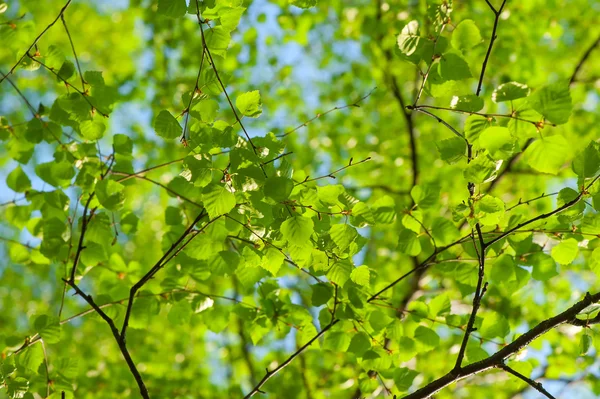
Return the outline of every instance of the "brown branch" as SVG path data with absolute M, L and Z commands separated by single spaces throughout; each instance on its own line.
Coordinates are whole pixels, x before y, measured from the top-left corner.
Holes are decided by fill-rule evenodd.
M 491 52 L 494 43 L 497 37 L 496 32 L 500 15 L 505 5 L 506 1 L 507 0 L 503 0 L 502 4 L 498 10 L 487 0 L 486 2 L 495 15 L 494 23 L 493 27 L 492 34 L 486 55 L 484 59 L 478 85 L 476 92 L 476 95 L 479 96 L 482 86 L 484 76 L 486 68 Z
M 337 106 L 326 111 L 322 113 L 318 113 L 317 115 L 294 128 L 284 133 L 276 136 L 279 138 L 282 138 L 287 136 L 306 126 L 315 120 L 334 111 L 348 108 L 353 107 L 360 107 L 359 104 L 370 96 L 376 88 L 375 86 L 370 92 L 353 102 L 342 106 Z
M 484 285 L 483 281 L 485 277 L 485 256 L 486 246 L 483 240 L 481 229 L 479 223 L 477 223 L 476 227 L 480 248 L 481 249 L 477 250 L 477 245 L 474 238 L 474 233 L 472 233 L 473 243 L 474 247 L 477 252 L 478 258 L 479 268 L 477 284 L 473 300 L 472 311 L 468 321 L 456 361 L 454 370 L 460 370 L 461 368 L 469 338 L 472 332 L 475 331 L 474 325 L 478 311 L 480 307 L 482 299 L 487 289 L 487 281 Z
M 372 159 L 370 158 L 372 157 L 368 157 L 358 162 L 354 163 L 353 162 L 353 158 L 350 159 L 349 163 L 345 166 L 331 172 L 326 175 L 321 176 L 314 178 L 308 178 L 311 176 L 306 176 L 306 178 L 301 182 L 295 184 L 295 186 L 297 186 L 305 184 L 305 183 L 314 181 L 326 178 L 329 178 L 336 179 L 335 173 L 336 174 L 340 172 L 353 166 L 355 166 L 366 162 Z
M 62 16 L 70 4 L 72 0 L 68 0 L 65 5 L 64 5 L 55 19 L 36 37 L 33 42 L 24 53 L 13 66 L 10 70 L 7 75 L 3 75 L 3 76 L 0 80 L 0 85 L 6 78 L 7 80 L 8 75 L 11 75 L 17 67 L 19 65 L 29 52 L 37 43 L 40 39 Z
M 570 85 L 574 83 L 580 70 L 589 57 L 592 52 L 600 43 L 600 35 L 586 51 L 583 55 L 582 57 L 577 64 L 569 81 Z
M 85 87 L 85 83 L 82 71 L 80 65 L 79 60 L 77 56 L 74 44 L 70 33 L 67 26 L 66 21 L 64 17 L 64 14 L 61 14 L 60 17 L 66 33 L 68 37 L 72 50 L 80 77 L 82 86 L 82 91 L 84 92 L 86 91 Z
M 329 324 L 326 326 L 310 340 L 291 355 L 282 363 L 273 370 L 266 369 L 266 374 L 261 380 L 243 399 L 247 399 L 260 392 L 263 393 L 260 389 L 267 381 L 284 368 L 288 366 L 291 362 L 309 347 L 325 333 L 341 320 L 335 318 L 335 313 L 338 300 L 337 293 L 338 295 L 338 287 L 334 283 L 335 290 L 333 311 L 332 312 L 332 318 Z
M 205 49 L 210 61 L 211 66 L 220 85 L 225 95 L 231 109 L 236 119 L 243 131 L 253 150 L 254 154 L 258 157 L 257 146 L 254 144 L 242 122 L 227 92 L 225 85 L 221 79 L 208 46 L 204 46 Z M 202 42 L 206 43 L 205 35 L 199 13 L 198 12 L 197 16 L 200 27 L 202 38 Z M 267 176 L 266 172 L 264 169 L 263 165 L 260 163 L 258 164 L 266 179 Z M 197 0 L 196 1 L 196 6 L 198 7 Z
M 181 139 L 182 142 L 185 142 L 185 136 L 190 115 L 190 108 L 195 95 L 199 90 L 199 82 L 201 75 L 205 58 L 205 52 L 207 48 L 206 43 L 204 39 L 204 35 L 202 33 L 202 51 L 200 64 L 197 75 L 195 83 L 195 87 L 190 95 L 190 99 L 186 108 L 184 111 L 186 113 L 183 131 Z M 202 30 L 202 24 L 203 22 L 200 16 L 200 12 L 199 8 L 198 1 L 195 1 L 196 5 L 196 12 L 197 20 L 201 30 Z
M 420 106 L 418 107 L 410 105 L 409 104 L 406 108 L 410 110 L 414 110 L 425 114 L 435 119 L 440 123 L 441 123 L 454 133 L 457 136 L 461 138 L 466 141 L 466 140 L 463 134 L 462 134 L 453 127 L 448 123 L 447 122 L 436 115 L 424 109 Z
M 439 248 L 417 266 L 413 268 L 404 274 L 370 297 L 366 302 L 371 302 L 376 299 L 384 292 L 392 288 L 397 284 L 402 281 L 407 277 L 414 273 L 426 268 L 431 264 L 432 259 L 435 259 L 437 255 L 449 249 L 450 248 L 462 243 L 466 239 L 470 237 L 470 234 L 469 234 L 443 247 Z
M 95 303 L 91 296 L 86 294 L 76 285 L 74 281 L 68 280 L 63 280 L 68 284 L 92 307 L 109 326 L 123 356 L 128 366 L 138 385 L 142 398 L 146 399 L 150 398 L 148 391 L 138 370 L 130 355 L 125 343 L 125 340 L 121 340 L 119 334 L 118 330 L 115 325 L 113 320 Z
M 511 172 L 514 166 L 519 159 L 523 152 L 533 143 L 534 139 L 528 139 L 522 149 L 521 153 L 515 155 L 508 161 L 506 166 L 503 170 L 499 172 L 496 178 L 492 181 L 487 189 L 487 193 L 490 193 L 507 174 Z
M 417 95 L 413 104 L 413 107 L 416 107 L 424 89 L 424 87 L 428 78 L 433 65 L 438 58 L 439 60 L 439 56 L 436 56 L 435 51 L 440 37 L 444 30 L 446 26 L 450 21 L 446 15 L 443 23 L 438 34 L 433 43 L 432 55 L 431 60 L 427 69 L 424 75 L 423 74 L 423 79 L 420 87 L 417 93 Z
M 514 119 L 515 120 L 532 124 L 539 128 L 540 126 L 547 125 L 555 127 L 557 125 L 552 123 L 544 121 L 543 119 L 540 121 L 535 121 L 522 118 L 516 116 L 512 114 L 485 113 L 483 113 L 445 107 L 427 105 L 420 105 L 412 108 L 416 110 L 420 108 L 424 108 L 440 110 L 470 115 L 475 115 L 484 117 L 489 119 L 494 117 L 507 118 Z
M 499 368 L 500 368 L 525 382 L 538 391 L 550 399 L 555 399 L 555 397 L 550 394 L 547 390 L 543 388 L 542 384 L 535 381 L 527 377 L 513 369 L 503 363 L 499 364 Z
M 396 81 L 394 77 L 390 76 L 393 94 L 400 107 L 401 112 L 405 120 L 411 151 L 412 180 L 411 188 L 417 185 L 419 176 L 418 156 L 416 138 L 412 113 L 407 111 L 406 105 Z
M 143 173 L 144 171 L 131 174 L 123 172 L 112 171 L 111 173 L 115 175 L 125 176 L 125 178 L 117 181 L 122 181 L 131 178 L 135 178 L 147 181 L 153 184 L 162 188 L 173 195 L 201 209 L 204 207 L 199 203 L 182 195 L 165 185 L 155 180 L 139 175 L 139 173 Z M 158 166 L 159 167 L 165 164 Z
M 543 321 L 492 355 L 480 361 L 468 365 L 459 369 L 454 369 L 445 375 L 435 380 L 418 390 L 404 397 L 404 399 L 422 399 L 430 397 L 442 389 L 460 380 L 481 372 L 494 368 L 500 368 L 507 358 L 518 353 L 522 349 L 531 343 L 532 341 L 558 326 L 567 323 L 573 323 L 580 319 L 575 317 L 589 305 L 600 301 L 600 292 L 593 295 L 587 294 L 583 299 L 558 315 Z
M 75 279 L 76 270 L 77 270 L 78 263 L 81 253 L 85 248 L 83 244 L 84 239 L 87 227 L 89 221 L 93 215 L 95 208 L 91 210 L 89 218 L 87 216 L 90 204 L 93 198 L 95 193 L 93 191 L 89 197 L 84 207 L 84 211 L 82 217 L 82 223 L 81 232 L 71 271 L 69 281 L 70 283 L 74 283 Z
M 137 282 L 131 287 L 127 308 L 119 337 L 120 341 L 125 342 L 126 332 L 131 314 L 133 304 L 137 291 L 145 285 L 173 256 L 169 257 L 188 235 L 193 229 L 196 224 L 207 215 L 205 208 L 200 213 L 175 242 L 171 246 L 148 272 Z M 216 218 L 206 223 L 199 232 L 218 219 Z M 191 241 L 188 240 L 184 246 Z
M 542 220 L 554 215 L 578 203 L 587 192 L 587 190 L 600 178 L 600 174 L 593 179 L 591 183 L 584 187 L 580 192 L 575 198 L 552 211 L 537 216 L 519 224 L 509 229 L 502 233 L 498 236 L 485 243 L 485 246 L 488 247 L 509 235 L 515 231 L 520 229 L 525 226 L 530 224 L 536 221 Z

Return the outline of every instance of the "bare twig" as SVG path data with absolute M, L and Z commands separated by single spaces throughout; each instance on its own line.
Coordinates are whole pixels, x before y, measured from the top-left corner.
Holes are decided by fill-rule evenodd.
M 547 391 L 547 390 L 543 388 L 542 384 L 535 381 L 527 377 L 513 369 L 502 362 L 498 367 L 518 378 L 525 382 L 538 391 L 550 399 L 554 399 L 556 398 Z
M 600 36 L 598 36 L 598 37 L 585 52 L 582 57 L 576 65 L 574 70 L 569 81 L 569 84 L 573 84 L 576 80 L 578 74 L 582 67 L 589 57 L 592 52 L 600 43 Z
M 373 88 L 370 92 L 353 102 L 342 106 L 337 106 L 326 111 L 322 113 L 318 113 L 317 115 L 303 123 L 292 129 L 284 133 L 276 136 L 280 138 L 285 137 L 295 132 L 303 127 L 305 127 L 309 124 L 317 119 L 330 113 L 337 110 L 340 110 L 352 107 L 360 107 L 359 104 L 370 96 L 376 88 Z
M 486 68 L 491 52 L 494 43 L 497 37 L 496 32 L 498 24 L 498 21 L 507 0 L 503 0 L 503 1 L 499 9 L 497 9 L 487 0 L 486 2 L 494 14 L 495 16 L 493 28 L 489 46 L 485 57 L 483 63 L 478 85 L 476 92 L 476 95 L 479 96 L 482 86 L 484 76 Z
M 295 184 L 296 186 L 305 184 L 306 183 L 326 178 L 330 178 L 334 179 L 337 177 L 334 175 L 346 169 L 363 163 L 369 161 L 372 157 L 368 157 L 364 159 L 355 163 L 353 163 L 353 159 L 351 158 L 348 164 L 345 166 L 335 170 L 325 175 L 314 178 L 308 178 L 311 176 L 306 176 L 306 178 L 301 182 Z
M 55 19 L 35 38 L 33 42 L 24 53 L 13 66 L 9 71 L 7 75 L 3 75 L 0 80 L 1 84 L 6 78 L 7 80 L 7 76 L 12 74 L 17 67 L 19 65 L 29 52 L 37 43 L 44 34 L 54 25 L 55 25 L 58 20 L 64 13 L 70 4 L 72 0 L 68 0 L 64 6 L 61 9 L 59 13 Z

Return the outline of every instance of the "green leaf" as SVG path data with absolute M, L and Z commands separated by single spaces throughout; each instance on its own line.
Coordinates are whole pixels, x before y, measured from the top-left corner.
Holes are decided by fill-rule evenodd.
M 369 337 L 366 333 L 359 331 L 353 336 L 348 348 L 348 351 L 353 353 L 360 358 L 367 350 L 371 349 L 371 341 Z
M 485 183 L 494 180 L 497 174 L 498 165 L 492 157 L 487 152 L 477 156 L 464 170 L 464 177 L 467 181 L 475 183 Z
M 222 26 L 216 26 L 208 30 L 207 29 L 205 34 L 207 46 L 213 55 L 217 55 L 221 57 L 225 57 L 231 38 L 230 31 L 226 29 Z
M 339 285 L 339 286 L 343 286 L 348 280 L 350 278 L 351 272 L 353 269 L 352 264 L 346 260 L 341 260 L 333 264 L 333 265 L 327 273 L 327 277 L 333 282 Z
M 80 127 L 81 135 L 87 140 L 93 141 L 102 138 L 106 129 L 105 125 L 103 123 L 96 121 L 92 121 L 88 120 L 80 123 Z
M 492 126 L 491 121 L 486 118 L 476 115 L 472 115 L 467 118 L 465 122 L 465 126 L 464 130 L 466 139 L 471 143 L 475 142 L 483 131 Z
M 519 149 L 517 140 L 511 134 L 508 128 L 495 126 L 486 129 L 481 134 L 479 138 L 479 143 L 481 148 L 487 149 L 494 159 L 507 159 L 516 153 Z
M 312 290 L 312 299 L 311 301 L 313 306 L 321 306 L 327 303 L 333 296 L 334 290 L 331 284 L 322 283 L 318 283 L 311 286 Z
M 547 136 L 533 142 L 525 151 L 523 155 L 529 165 L 536 170 L 543 173 L 557 174 L 561 167 L 566 161 L 568 157 L 568 150 L 570 146 L 563 136 L 559 135 L 552 136 Z
M 18 361 L 21 366 L 37 374 L 37 372 L 40 366 L 44 360 L 44 354 L 41 345 L 31 345 L 23 352 L 18 356 Z
M 294 187 L 294 183 L 291 179 L 281 176 L 274 176 L 267 179 L 264 188 L 264 192 L 266 196 L 278 202 L 284 201 L 288 199 Z
M 538 112 L 551 122 L 557 124 L 564 124 L 568 121 L 572 111 L 572 102 L 568 83 L 562 83 L 563 82 L 548 85 L 537 90 L 527 99 L 532 108 Z
M 314 224 L 313 219 L 299 215 L 296 215 L 284 221 L 281 225 L 280 230 L 283 236 L 288 242 L 290 244 L 298 246 L 307 246 L 310 242 L 310 238 L 314 230 Z
M 440 190 L 440 186 L 437 184 L 428 183 L 416 185 L 412 188 L 410 193 L 413 200 L 421 209 L 427 209 L 431 208 L 436 205 L 439 200 Z
M 581 178 L 588 178 L 596 176 L 600 167 L 600 145 L 592 140 L 587 147 L 574 158 L 572 165 L 573 171 Z
M 75 171 L 71 162 L 65 160 L 58 162 L 54 161 L 40 164 L 35 167 L 35 172 L 42 180 L 51 185 L 57 187 L 66 187 L 70 185 L 72 179 L 75 175 Z
M 468 19 L 460 22 L 454 30 L 452 34 L 452 38 L 451 42 L 453 47 L 460 50 L 466 50 L 470 49 L 480 43 L 481 43 L 482 39 L 480 32 L 474 21 Z
M 577 256 L 579 252 L 578 243 L 575 239 L 570 238 L 560 242 L 559 244 L 552 248 L 551 255 L 554 260 L 560 264 L 567 265 L 573 262 Z
M 34 328 L 37 333 L 41 336 L 45 343 L 50 344 L 54 344 L 60 342 L 61 328 L 58 318 L 53 316 L 44 315 L 40 315 L 35 319 L 34 324 Z
M 260 116 L 262 112 L 262 105 L 260 93 L 257 89 L 256 91 L 247 92 L 240 95 L 236 98 L 236 106 L 239 110 L 244 116 L 251 117 L 255 118 Z
M 6 178 L 6 183 L 9 188 L 16 192 L 24 192 L 28 191 L 31 187 L 31 181 L 19 165 L 11 172 L 10 172 Z
M 396 215 L 395 206 L 395 202 L 393 198 L 389 196 L 385 195 L 377 200 L 371 207 L 376 223 L 387 224 L 393 223 Z
M 223 186 L 216 184 L 210 184 L 205 190 L 202 196 L 202 201 L 208 212 L 210 218 L 213 219 L 219 216 L 227 214 L 235 207 L 236 203 L 235 195 L 229 191 Z
M 270 272 L 274 276 L 276 276 L 283 263 L 285 258 L 284 254 L 274 248 L 270 247 L 266 249 L 266 250 L 260 264 L 263 268 Z
M 558 273 L 555 262 L 552 257 L 544 253 L 540 252 L 536 252 L 526 257 L 526 264 L 533 266 L 532 277 L 537 280 L 542 281 L 546 281 L 555 276 L 559 274 Z
M 502 315 L 494 312 L 495 313 L 488 313 L 484 315 L 482 325 L 478 330 L 480 334 L 484 337 L 489 338 L 493 338 L 497 337 L 502 338 L 506 337 L 510 332 L 510 327 L 508 322 L 506 318 Z
M 466 157 L 466 142 L 462 138 L 456 137 L 447 139 L 436 142 L 436 146 L 440 154 L 442 160 L 450 164 L 453 164 L 457 162 Z
M 29 381 L 22 377 L 17 377 L 11 378 L 6 379 L 6 385 L 8 394 L 11 399 L 24 398 L 29 388 Z
M 586 355 L 588 352 L 593 343 L 593 340 L 591 336 L 586 333 L 588 332 L 584 332 L 581 336 L 580 338 L 579 347 L 579 355 L 582 356 Z
M 481 110 L 484 106 L 484 102 L 482 98 L 478 96 L 474 95 L 465 95 L 461 96 L 453 96 L 450 103 L 450 108 L 470 112 L 477 112 Z
M 423 351 L 429 351 L 434 349 L 438 347 L 440 339 L 439 335 L 433 330 L 424 326 L 419 326 L 415 331 L 414 337 L 417 342 L 422 346 Z
M 72 62 L 67 60 L 62 65 L 57 73 L 58 74 L 57 79 L 56 77 L 57 82 L 62 82 L 63 80 L 67 80 L 72 77 L 75 73 L 75 66 Z
M 407 392 L 412 385 L 414 380 L 419 373 L 413 370 L 403 367 L 394 369 L 393 378 L 396 388 L 401 392 Z
M 157 134 L 165 139 L 171 139 L 178 138 L 182 133 L 182 128 L 177 120 L 172 115 L 168 110 L 162 110 L 156 117 L 154 121 L 154 129 Z
M 127 136 L 123 134 L 115 134 L 113 137 L 113 147 L 116 153 L 126 155 L 131 155 L 133 150 L 133 143 L 131 139 Z
M 289 4 L 297 7 L 305 9 L 313 7 L 317 5 L 318 4 L 318 0 L 289 0 Z
M 119 210 L 122 206 L 125 200 L 124 186 L 120 183 L 114 180 L 104 179 L 97 183 L 96 188 L 96 193 L 98 200 L 103 207 L 109 210 L 114 211 Z
M 355 228 L 347 224 L 337 224 L 332 226 L 329 232 L 331 237 L 334 242 L 342 252 L 345 251 L 356 238 L 359 235 Z
M 323 344 L 323 348 L 329 350 L 336 352 L 344 352 L 348 349 L 351 342 L 350 335 L 345 332 L 337 331 L 328 333 L 325 339 Z
M 449 220 L 443 217 L 439 217 L 434 220 L 430 231 L 438 246 L 441 245 L 447 245 L 449 244 L 458 238 L 459 234 L 458 228 Z
M 351 280 L 355 283 L 361 286 L 367 286 L 367 288 L 370 284 L 370 272 L 368 266 L 363 265 L 353 269 L 350 276 Z
M 501 102 L 510 101 L 529 96 L 530 89 L 527 85 L 516 82 L 509 82 L 501 85 L 496 88 L 492 94 L 492 100 L 497 103 Z
M 449 298 L 447 294 L 441 294 L 443 295 L 438 295 L 433 298 L 429 303 L 429 311 L 433 317 L 441 316 L 445 314 L 450 312 L 451 308 L 451 303 Z
M 398 243 L 398 250 L 401 252 L 411 256 L 417 256 L 421 251 L 421 245 L 417 234 L 411 230 L 407 229 L 403 229 L 399 234 Z
M 443 54 L 439 62 L 438 72 L 441 78 L 445 81 L 466 79 L 472 77 L 472 74 L 468 65 L 464 58 L 460 54 L 453 52 L 449 52 L 444 54 Z
M 186 13 L 187 9 L 186 0 L 158 0 L 158 5 L 157 12 L 168 17 L 175 18 L 183 17 Z

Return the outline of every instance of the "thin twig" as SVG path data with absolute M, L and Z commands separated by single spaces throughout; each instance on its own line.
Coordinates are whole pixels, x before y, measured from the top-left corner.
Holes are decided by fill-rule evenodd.
M 326 111 L 322 113 L 318 113 L 317 115 L 303 123 L 292 129 L 284 133 L 276 136 L 279 138 L 282 138 L 287 136 L 306 126 L 315 120 L 330 113 L 334 111 L 339 110 L 345 109 L 351 107 L 360 107 L 359 104 L 370 96 L 376 88 L 375 86 L 370 92 L 353 102 L 342 106 L 337 106 Z
M 61 14 L 60 17 L 69 40 L 75 60 L 80 77 L 82 86 L 82 90 L 85 94 L 86 89 L 85 88 L 85 83 L 82 71 L 80 65 L 79 60 L 77 56 L 74 44 L 66 23 L 66 21 L 64 17 L 64 14 Z
M 44 34 L 54 25 L 55 25 L 58 20 L 63 14 L 66 10 L 70 4 L 72 0 L 68 0 L 64 6 L 61 9 L 59 13 L 55 19 L 35 38 L 33 42 L 24 53 L 13 66 L 10 70 L 7 75 L 3 75 L 3 76 L 0 80 L 0 85 L 7 77 L 7 76 L 12 74 L 17 67 L 19 65 L 29 52 L 37 43 Z
M 589 57 L 592 52 L 600 43 L 600 36 L 599 36 L 586 51 L 583 55 L 582 57 L 576 65 L 576 66 L 573 72 L 569 81 L 570 85 L 574 83 L 576 80 L 578 74 L 582 67 Z
M 501 363 L 498 367 L 518 378 L 525 382 L 538 391 L 550 399 L 555 399 L 555 397 L 549 393 L 546 389 L 543 388 L 542 384 L 535 381 L 527 377 L 508 366 L 504 363 Z
M 338 288 L 336 284 L 334 284 L 335 291 L 332 318 L 329 324 L 326 326 L 304 345 L 297 350 L 273 370 L 266 369 L 266 374 L 261 380 L 243 399 L 247 399 L 262 391 L 260 389 L 267 381 L 280 371 L 287 366 L 298 356 L 305 350 L 312 345 L 312 343 L 318 339 L 341 320 L 335 318 L 335 313 L 338 300 L 337 294 L 338 292 Z
M 352 157 L 347 165 L 345 166 L 335 170 L 325 175 L 314 178 L 308 178 L 311 176 L 306 176 L 306 178 L 301 182 L 296 183 L 295 186 L 303 185 L 303 184 L 314 181 L 326 178 L 330 178 L 334 179 L 337 177 L 334 175 L 346 169 L 360 164 L 369 161 L 372 157 L 368 157 L 358 162 L 354 163 Z
M 484 76 L 486 68 L 491 52 L 494 43 L 497 37 L 496 32 L 499 18 L 507 0 L 503 0 L 502 4 L 497 11 L 490 2 L 486 0 L 486 2 L 495 15 L 494 23 L 491 37 L 487 52 L 482 65 L 482 68 L 476 92 L 476 95 L 479 96 L 482 86 Z
M 146 274 L 131 287 L 127 308 L 119 337 L 119 340 L 125 342 L 126 333 L 130 316 L 131 314 L 133 304 L 137 291 L 143 287 L 166 263 L 165 261 L 168 257 L 190 233 L 198 222 L 207 215 L 206 211 L 204 208 L 190 225 L 186 229 L 181 235 L 169 248 Z M 217 219 L 213 219 L 205 224 L 202 229 L 206 228 L 210 224 Z

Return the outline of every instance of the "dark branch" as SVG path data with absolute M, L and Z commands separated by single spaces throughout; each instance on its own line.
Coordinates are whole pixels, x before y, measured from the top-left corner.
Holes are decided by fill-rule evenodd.
M 168 258 L 193 229 L 196 224 L 206 215 L 206 211 L 204 208 L 191 224 L 190 224 L 182 234 L 171 246 L 156 263 L 138 282 L 134 284 L 130 290 L 130 294 L 124 319 L 123 326 L 122 326 L 119 340 L 125 342 L 126 331 L 128 326 L 129 318 L 130 318 L 133 304 L 137 291 L 143 287 L 172 257 Z M 216 219 L 213 220 L 204 225 L 202 229 L 206 228 L 210 223 Z
M 541 393 L 550 399 L 555 399 L 555 397 L 549 393 L 546 389 L 543 388 L 542 384 L 535 381 L 527 377 L 513 369 L 502 362 L 499 366 L 500 368 L 509 373 L 522 380 Z
M 479 96 L 482 86 L 484 76 L 487 65 L 491 52 L 494 43 L 497 37 L 496 32 L 500 15 L 505 5 L 506 1 L 507 0 L 503 0 L 502 4 L 497 11 L 488 0 L 485 1 L 491 9 L 495 15 L 494 23 L 491 37 L 487 52 L 483 63 L 478 85 L 476 95 Z
M 35 38 L 33 42 L 24 53 L 13 66 L 9 71 L 7 75 L 4 75 L 0 80 L 0 84 L 10 75 L 11 75 L 18 66 L 27 55 L 31 49 L 35 46 L 40 39 L 62 16 L 70 4 L 72 0 L 68 0 L 64 6 L 61 9 L 59 13 L 55 19 Z
M 579 62 L 578 62 L 570 79 L 569 84 L 573 84 L 576 80 L 577 76 L 585 62 L 586 62 L 592 52 L 600 43 L 600 35 L 586 51 L 583 55 Z
M 494 368 L 500 368 L 507 358 L 517 353 L 532 342 L 532 341 L 558 326 L 565 323 L 574 323 L 578 320 L 576 317 L 581 311 L 593 303 L 600 301 L 600 292 L 593 295 L 587 294 L 583 299 L 563 312 L 553 317 L 543 321 L 492 355 L 480 361 L 468 365 L 459 369 L 454 369 L 445 375 L 422 388 L 404 397 L 404 399 L 419 399 L 428 398 L 442 389 L 460 380 L 478 373 Z

